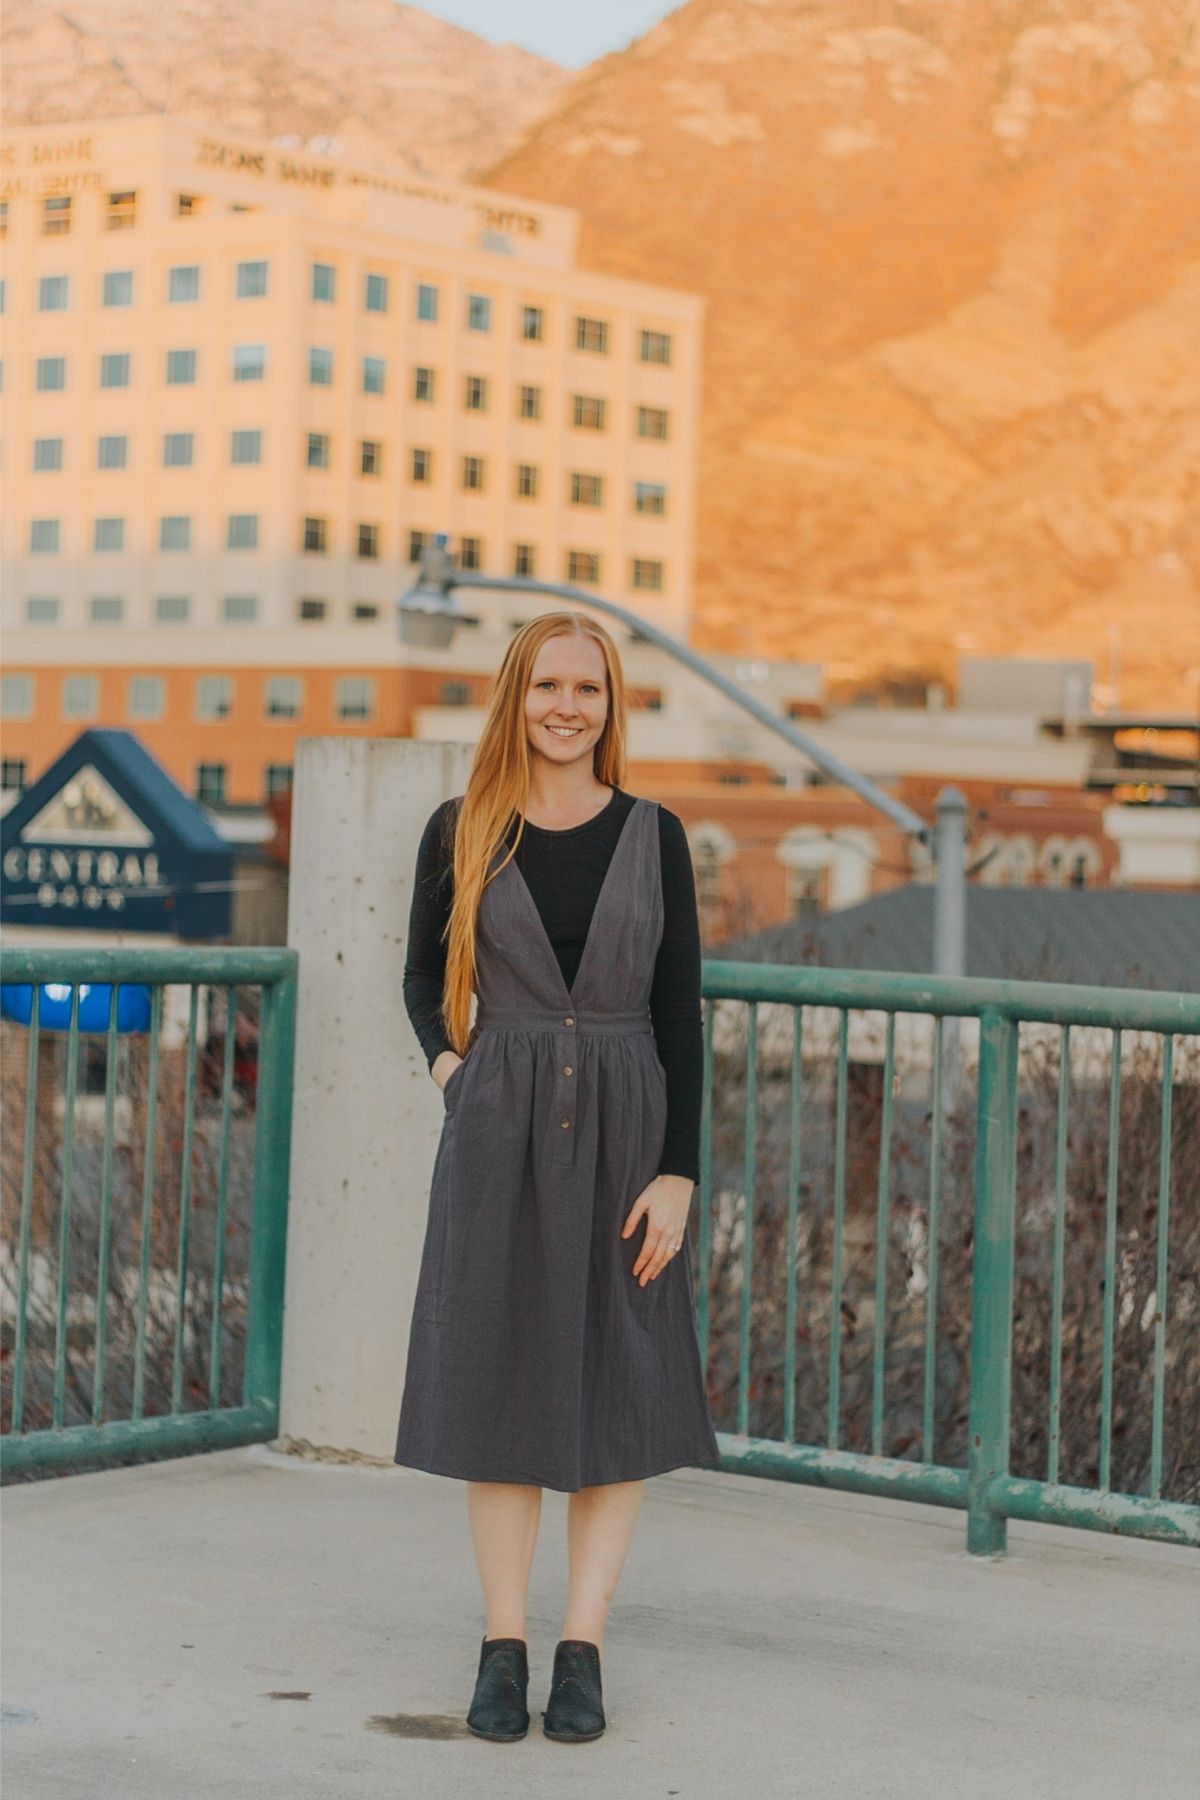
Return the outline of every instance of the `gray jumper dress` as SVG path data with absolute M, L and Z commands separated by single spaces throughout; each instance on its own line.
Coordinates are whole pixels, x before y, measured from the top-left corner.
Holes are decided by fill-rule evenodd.
M 648 1001 L 663 919 L 657 802 L 638 797 L 627 816 L 599 893 L 576 978 L 569 991 L 532 896 L 514 860 L 485 885 L 476 934 L 477 1015 L 465 1056 L 443 1088 L 444 1119 L 433 1171 L 426 1230 L 413 1311 L 394 1462 L 461 1479 L 529 1483 L 562 1491 L 647 1477 L 682 1465 L 715 1465 L 720 1454 L 707 1410 L 696 1325 L 690 1239 L 644 1287 L 630 1274 L 645 1235 L 644 1218 L 625 1239 L 620 1230 L 634 1202 L 656 1174 L 666 1126 L 666 1079 L 652 1032 Z

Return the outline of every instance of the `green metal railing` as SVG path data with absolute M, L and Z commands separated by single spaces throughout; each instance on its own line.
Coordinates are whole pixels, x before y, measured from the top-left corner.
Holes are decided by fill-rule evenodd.
M 701 1182 L 698 1211 L 698 1331 L 711 1386 L 722 1363 L 729 1381 L 713 1403 L 723 1468 L 966 1510 L 968 1548 L 987 1555 L 1004 1551 L 1008 1518 L 1067 1524 L 1200 1545 L 1195 1369 L 1196 1242 L 1200 1241 L 1200 995 L 886 975 L 706 961 Z M 31 1291 L 41 1023 L 3 1028 L 25 1057 L 24 1126 L 6 1210 L 16 1220 L 4 1278 L 15 1300 L 3 1332 L 8 1372 L 3 1464 L 7 1476 L 270 1440 L 278 1428 L 297 959 L 289 950 L 3 949 L 0 981 L 73 990 L 63 1054 L 61 1143 L 52 1128 L 54 1193 L 37 1248 L 47 1292 Z M 237 1304 L 246 1326 L 239 1398 L 222 1363 L 227 1208 L 230 1192 L 237 989 L 258 994 L 259 1036 L 245 1278 Z M 124 1217 L 114 1210 L 118 984 L 152 988 L 143 1135 Z M 925 1243 L 921 1316 L 907 1318 L 912 1431 L 895 1433 L 897 1341 L 888 1248 L 918 1176 Z M 80 1065 L 79 990 L 83 983 L 110 984 L 99 1154 L 84 1168 L 76 1129 Z M 1014 1328 L 1033 1305 L 1045 1311 L 1046 1357 L 1036 1367 L 1046 1457 L 1037 1476 L 1011 1465 L 1029 1459 L 1014 1422 Z M 1046 1206 L 1030 1208 L 1030 1039 L 1032 1028 L 1051 1028 L 1058 1056 L 1046 1120 Z M 127 1407 L 114 1407 L 109 1291 L 114 1218 L 134 1244 Z M 166 988 L 188 988 L 183 1049 L 177 1053 L 179 1142 L 168 1156 L 162 1145 L 160 1054 Z M 1121 1265 L 1132 1241 L 1145 1250 L 1152 1291 L 1135 1323 L 1152 1348 L 1139 1385 L 1119 1376 L 1118 1348 L 1130 1335 Z M 226 1029 L 205 1133 L 210 1161 L 198 1157 L 201 990 L 223 996 Z M 1153 1049 L 1153 1145 L 1122 1136 L 1128 1055 L 1149 1034 Z M 1068 1341 L 1077 1236 L 1090 1221 L 1098 1236 L 1097 1329 Z M 909 1133 L 905 1034 L 915 1016 L 929 1040 L 917 1159 L 898 1156 Z M 204 1343 L 186 1316 L 198 1206 L 212 1230 Z M 1147 1415 L 1145 1473 L 1138 1492 L 1121 1488 L 1132 1393 Z M 950 1315 L 961 1322 L 962 1405 L 948 1423 L 943 1364 Z M 880 1077 L 867 1114 L 858 1095 L 864 1021 L 883 1018 L 868 1055 Z M 1028 1238 L 1048 1275 L 1044 1295 L 1024 1296 L 1015 1251 Z M 97 1229 L 87 1271 L 72 1265 L 74 1216 L 86 1206 Z M 1075 1074 L 1077 1050 L 1098 1032 L 1109 1047 L 1103 1079 Z M 1081 1423 L 1095 1440 L 1094 1474 L 1082 1480 L 1064 1440 Z M 1098 1092 L 1098 1151 L 1086 1168 L 1080 1106 Z M 43 1414 L 31 1429 L 26 1406 L 31 1347 L 38 1349 Z M 1144 1216 L 1127 1221 L 1130 1156 L 1137 1157 Z M 78 1313 L 81 1276 L 91 1287 L 90 1338 L 83 1342 Z M 164 1260 L 160 1228 L 169 1188 L 171 1257 Z M 732 1202 L 733 1227 L 719 1245 L 717 1212 Z M 824 1260 L 814 1260 L 804 1229 L 817 1221 Z M 762 1127 L 775 1116 L 780 1128 L 769 1162 Z M 150 1294 L 166 1293 L 152 1334 Z M 771 1429 L 763 1429 L 765 1392 L 774 1394 Z M 779 1252 L 765 1263 L 760 1226 Z
M 0 981 L 33 985 L 34 1007 L 26 1030 L 24 1120 L 19 1187 L 6 1211 L 19 1215 L 7 1269 L 13 1316 L 4 1333 L 10 1373 L 2 1452 L 5 1477 L 239 1444 L 275 1437 L 278 1425 L 297 966 L 296 953 L 282 949 L 4 948 L 0 953 Z M 118 1050 L 118 989 L 135 985 L 151 989 L 142 1142 L 133 1149 L 141 1159 L 139 1216 L 116 1219 L 138 1249 L 131 1284 L 127 1416 L 115 1416 L 109 1386 Z M 248 989 L 258 998 L 257 1049 L 248 1260 L 238 1304 L 245 1326 L 240 1403 L 222 1403 L 224 1307 L 229 1291 L 226 1263 L 238 989 Z M 102 1144 L 91 1182 L 80 1179 L 79 1142 L 80 990 L 85 984 L 111 984 L 106 1034 Z M 200 990 L 223 994 L 224 1042 L 214 1123 L 215 1191 L 195 1190 Z M 61 1145 L 39 1143 L 39 1050 L 47 1040 L 37 1001 L 44 982 L 72 990 L 65 1049 Z M 182 1151 L 170 1172 L 172 1219 L 160 1217 L 170 1144 L 162 1147 L 164 993 L 167 987 L 188 987 L 186 1042 L 182 1065 Z M 189 1279 L 195 1275 L 193 1227 L 200 1203 L 212 1210 L 210 1266 L 203 1273 L 211 1310 L 207 1326 L 207 1378 L 188 1380 L 190 1405 L 184 1403 L 185 1335 L 191 1361 L 203 1357 L 204 1345 L 188 1307 Z M 153 1291 L 167 1291 L 161 1309 L 171 1341 L 169 1389 L 151 1416 L 147 1362 Z M 35 1157 L 50 1155 L 58 1221 L 52 1238 L 34 1247 Z M 27 1389 L 34 1326 L 48 1394 L 48 1420 L 28 1428 Z M 84 1272 L 71 1265 L 80 1205 L 97 1229 L 95 1266 Z M 173 1271 L 151 1259 L 155 1232 L 166 1224 L 174 1238 Z M 31 1285 L 31 1260 L 51 1271 L 53 1300 L 40 1306 Z M 76 1378 L 68 1406 L 68 1368 L 77 1377 L 90 1376 L 90 1419 L 81 1419 Z M 80 1346 L 80 1281 L 87 1284 L 92 1343 Z M 166 1389 L 166 1369 L 150 1366 L 156 1387 Z M 22 1028 L 5 1024 L 10 1044 Z M 163 1360 L 162 1332 L 152 1354 Z
M 1180 1339 L 1196 1352 L 1195 1321 L 1181 1317 L 1174 1357 L 1168 1358 L 1170 1281 L 1195 1288 L 1196 1269 L 1168 1267 L 1174 1162 L 1179 1216 L 1194 1231 L 1200 1211 L 1200 1157 L 1172 1141 L 1173 1104 L 1185 1085 L 1194 1121 L 1200 996 L 1042 984 L 858 973 L 709 960 L 703 969 L 705 1072 L 697 1248 L 699 1334 L 713 1398 L 713 1359 L 720 1354 L 731 1372 L 723 1398 L 732 1429 L 717 1430 L 724 1469 L 966 1509 L 968 1549 L 989 1555 L 1004 1551 L 1008 1518 L 1081 1526 L 1200 1545 L 1200 1506 L 1163 1495 L 1164 1434 L 1190 1435 L 1193 1474 L 1198 1462 L 1197 1392 L 1185 1386 L 1167 1417 L 1168 1372 L 1178 1366 Z M 1149 1388 L 1149 1467 L 1144 1493 L 1115 1492 L 1112 1485 L 1123 1038 L 1154 1033 L 1158 1137 L 1148 1178 L 1157 1188 L 1152 1220 L 1131 1228 L 1154 1237 L 1152 1365 L 1139 1392 Z M 1049 1106 L 1054 1191 L 1047 1221 L 1035 1210 L 1036 1251 L 1049 1266 L 1046 1464 L 1039 1480 L 1011 1473 L 1015 1238 L 1023 1026 L 1057 1028 L 1057 1094 Z M 884 1454 L 888 1355 L 889 1216 L 892 1201 L 898 1015 L 924 1014 L 931 1048 L 923 1123 L 921 1209 L 928 1240 L 920 1420 L 905 1455 Z M 851 1017 L 883 1014 L 880 1091 L 870 1130 L 880 1141 L 874 1175 L 874 1300 L 864 1252 L 859 1287 L 873 1313 L 869 1373 L 862 1351 L 862 1386 L 871 1385 L 857 1449 L 846 1448 L 842 1433 L 845 1346 L 847 1197 L 848 1139 Z M 1103 1210 L 1103 1264 L 1095 1482 L 1063 1482 L 1059 1441 L 1072 1399 L 1064 1385 L 1064 1255 L 1069 1204 Z M 948 1077 L 964 1095 L 974 1140 L 963 1241 L 971 1246 L 955 1302 L 969 1326 L 969 1375 L 963 1453 L 951 1463 L 936 1457 L 935 1422 L 943 1220 Z M 1104 1194 L 1072 1195 L 1073 1039 L 1102 1027 L 1109 1042 Z M 776 1230 L 774 1263 L 755 1298 L 755 1251 L 767 1201 L 760 1202 L 760 1010 L 790 1020 L 790 1036 L 777 1032 L 772 1069 L 784 1096 L 775 1151 L 770 1197 Z M 804 1199 L 802 1112 L 815 1065 L 805 1043 L 806 1018 L 836 1021 L 823 1054 L 833 1136 L 829 1175 Z M 822 1320 L 828 1362 L 815 1374 L 825 1399 L 824 1442 L 797 1442 L 797 1345 L 811 1308 Z M 821 1292 L 799 1292 L 799 1246 L 805 1206 L 825 1209 Z M 721 1264 L 714 1261 L 714 1203 L 723 1196 L 738 1215 Z M 778 1429 L 752 1433 L 753 1396 L 774 1383 Z M 973 1105 L 965 1076 L 964 1033 L 979 1032 Z M 756 1341 L 759 1314 L 781 1320 L 769 1357 Z M 1177 1037 L 1189 1045 L 1189 1076 L 1175 1053 Z M 722 1329 L 714 1333 L 713 1305 L 724 1305 Z

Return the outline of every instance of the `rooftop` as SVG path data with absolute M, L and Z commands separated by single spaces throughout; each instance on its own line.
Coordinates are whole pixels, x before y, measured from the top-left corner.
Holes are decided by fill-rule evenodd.
M 542 1738 L 540 1714 L 561 1619 L 567 1497 L 547 1493 L 530 1591 L 531 1733 L 518 1747 L 474 1740 L 463 1725 L 483 1629 L 462 1484 L 391 1465 L 319 1463 L 258 1446 L 5 1490 L 6 1776 L 23 1800 L 237 1800 L 497 1796 L 572 1797 L 778 1800 L 843 1793 L 860 1800 L 907 1800 L 954 1793 L 995 1800 L 1026 1792 L 1068 1800 L 1192 1800 L 1199 1744 L 1193 1679 L 1200 1642 L 1200 1561 L 1168 1545 L 1011 1524 L 1007 1560 L 968 1557 L 961 1514 L 719 1472 L 688 1469 L 652 1480 L 605 1635 L 606 1735 L 595 1744 L 563 1748 Z
M 1200 991 L 1200 894 L 1114 889 L 991 888 L 967 887 L 966 975 L 974 977 L 1109 985 L 1163 991 Z M 911 884 L 808 922 L 797 919 L 711 948 L 710 955 L 721 960 L 758 961 L 922 974 L 932 968 L 934 889 L 929 884 Z

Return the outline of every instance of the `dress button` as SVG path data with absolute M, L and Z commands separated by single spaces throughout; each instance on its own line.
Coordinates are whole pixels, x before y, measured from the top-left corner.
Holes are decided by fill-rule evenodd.
M 563 1022 L 565 1026 L 573 1026 L 575 1021 L 573 1016 L 565 1016 Z
M 563 1071 L 563 1075 L 570 1077 L 573 1073 L 573 1069 L 571 1065 L 565 1065 Z
M 560 1122 L 562 1128 L 566 1129 L 570 1127 L 570 1120 L 564 1117 Z

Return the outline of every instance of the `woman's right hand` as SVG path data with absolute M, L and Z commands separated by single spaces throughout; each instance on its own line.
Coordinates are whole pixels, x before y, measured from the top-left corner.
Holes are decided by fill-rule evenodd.
M 450 1076 L 464 1059 L 451 1050 L 440 1052 L 431 1067 L 431 1072 L 439 1088 L 443 1090 Z

